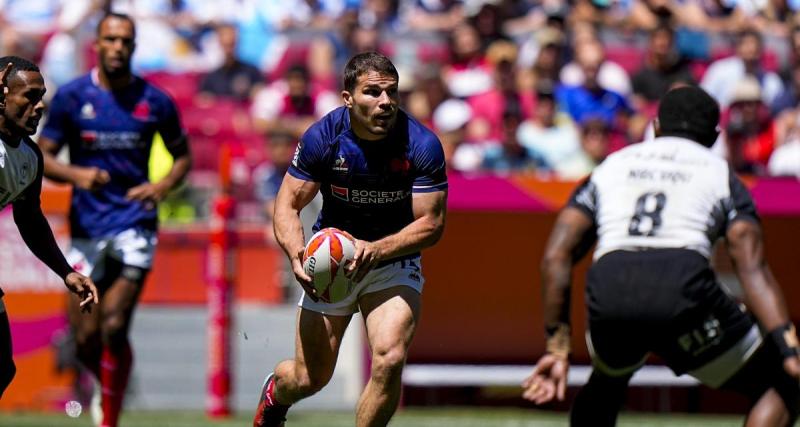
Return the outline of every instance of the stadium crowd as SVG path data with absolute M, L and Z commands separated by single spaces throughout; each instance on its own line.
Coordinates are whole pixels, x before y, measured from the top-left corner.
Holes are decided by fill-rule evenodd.
M 95 61 L 91 43 L 98 19 L 108 10 L 130 14 L 138 22 L 133 69 L 170 93 L 178 104 L 196 158 L 191 183 L 201 188 L 218 167 L 220 146 L 227 143 L 238 161 L 231 170 L 242 196 L 270 204 L 293 153 L 292 145 L 311 123 L 341 103 L 339 70 L 353 53 L 376 50 L 387 54 L 399 68 L 403 108 L 435 131 L 444 145 L 450 173 L 530 173 L 546 179 L 576 179 L 586 175 L 612 151 L 652 137 L 652 122 L 660 97 L 671 87 L 697 83 L 715 97 L 722 107 L 721 135 L 712 150 L 727 158 L 737 173 L 800 177 L 800 21 L 796 18 L 800 3 L 795 0 L 218 0 L 0 0 L 0 54 L 28 56 L 40 63 L 51 90 L 91 68 Z

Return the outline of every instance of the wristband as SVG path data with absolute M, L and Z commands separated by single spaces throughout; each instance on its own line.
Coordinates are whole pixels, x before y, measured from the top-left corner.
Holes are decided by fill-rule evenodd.
M 569 325 L 564 323 L 559 323 L 555 325 L 546 327 L 546 351 L 551 354 L 564 359 L 567 359 L 571 349 L 571 329 Z
M 781 355 L 785 358 L 794 357 L 800 355 L 800 343 L 799 343 L 794 325 L 790 321 L 784 325 L 774 329 L 767 334 L 778 349 Z

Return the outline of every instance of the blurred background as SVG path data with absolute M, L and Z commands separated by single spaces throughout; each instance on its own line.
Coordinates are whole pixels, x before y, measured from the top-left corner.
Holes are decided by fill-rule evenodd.
M 171 95 L 178 105 L 195 160 L 187 182 L 158 207 L 162 223 L 156 261 L 134 320 L 132 338 L 136 359 L 126 403 L 129 413 L 162 410 L 208 412 L 211 406 L 250 415 L 264 377 L 278 361 L 293 355 L 294 319 L 299 290 L 270 231 L 272 203 L 300 135 L 314 121 L 341 104 L 341 69 L 352 54 L 373 49 L 388 55 L 398 67 L 403 108 L 438 133 L 448 160 L 450 187 L 448 227 L 442 242 L 424 254 L 423 316 L 406 369 L 402 414 L 420 407 L 525 408 L 498 418 L 525 420 L 534 408 L 520 399 L 518 384 L 544 350 L 537 267 L 554 217 L 577 182 L 612 151 L 653 137 L 652 124 L 660 97 L 675 85 L 700 84 L 722 104 L 721 136 L 713 148 L 744 177 L 763 216 L 769 261 L 785 292 L 795 322 L 800 316 L 795 248 L 800 237 L 800 36 L 799 1 L 791 0 L 0 0 L 0 54 L 30 57 L 41 66 L 51 97 L 59 86 L 88 71 L 97 62 L 92 42 L 97 21 L 107 10 L 131 14 L 137 25 L 137 46 L 133 70 Z M 92 386 L 73 358 L 60 281 L 26 251 L 8 211 L 0 212 L 0 276 L 11 321 L 18 375 L 0 403 L 0 425 L 25 425 L 11 413 L 61 412 L 68 401 L 88 402 Z M 626 409 L 645 412 L 740 413 L 744 402 L 697 385 L 690 378 L 675 378 L 654 359 L 634 381 Z M 369 368 L 361 323 L 353 321 L 333 381 L 322 393 L 299 404 L 298 411 L 349 411 L 354 407 Z M 589 360 L 583 340 L 583 263 L 574 275 L 573 302 L 575 364 L 569 383 L 578 387 L 586 378 Z M 43 205 L 64 249 L 68 243 L 68 187 L 46 184 Z M 158 180 L 172 161 L 158 140 L 151 159 L 151 178 Z M 713 258 L 722 280 L 734 295 L 739 288 L 722 251 Z M 574 387 L 565 403 L 555 405 L 557 425 L 563 425 Z M 314 221 L 319 200 L 304 213 L 308 227 Z M 225 236 L 220 260 L 216 237 Z

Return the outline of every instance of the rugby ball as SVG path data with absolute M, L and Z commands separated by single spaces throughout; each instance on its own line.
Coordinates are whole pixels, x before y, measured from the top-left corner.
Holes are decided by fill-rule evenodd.
M 355 285 L 349 278 L 345 277 L 345 266 L 355 255 L 354 241 L 340 230 L 332 227 L 323 229 L 314 234 L 306 245 L 303 257 L 303 268 L 306 274 L 312 278 L 312 283 L 320 299 L 327 303 L 336 303 L 347 297 Z

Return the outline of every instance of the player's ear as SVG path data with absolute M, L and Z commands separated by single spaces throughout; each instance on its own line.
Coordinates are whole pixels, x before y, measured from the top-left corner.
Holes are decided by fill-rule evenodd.
M 342 98 L 346 107 L 349 109 L 351 109 L 353 105 L 353 99 L 352 95 L 349 91 L 345 90 L 344 89 L 341 93 Z

